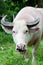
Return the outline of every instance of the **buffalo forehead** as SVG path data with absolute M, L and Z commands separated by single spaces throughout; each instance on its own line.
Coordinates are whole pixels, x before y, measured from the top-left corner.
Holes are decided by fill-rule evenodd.
M 23 20 L 18 20 L 20 21 L 16 21 L 13 29 L 16 30 L 26 30 L 27 29 L 26 22 Z

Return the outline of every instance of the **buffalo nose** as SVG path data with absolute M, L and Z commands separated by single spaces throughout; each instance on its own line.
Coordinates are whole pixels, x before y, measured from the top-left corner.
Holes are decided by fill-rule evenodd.
M 17 46 L 17 50 L 20 52 L 25 52 L 26 51 L 25 46 L 26 45 L 23 46 L 19 47 L 21 46 Z

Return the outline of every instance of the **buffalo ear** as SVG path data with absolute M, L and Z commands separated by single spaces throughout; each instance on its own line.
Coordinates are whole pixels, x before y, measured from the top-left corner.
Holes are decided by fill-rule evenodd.
M 2 28 L 6 33 L 11 34 L 12 34 L 12 32 L 13 26 L 9 26 L 1 25 Z
M 34 33 L 40 30 L 39 29 L 38 27 L 33 27 L 35 28 L 31 28 L 28 30 L 32 33 Z
M 5 19 L 7 15 L 5 15 L 1 20 L 1 25 L 3 29 L 6 33 L 11 34 L 12 33 L 13 23 L 14 22 L 9 22 L 7 21 L 6 23 Z

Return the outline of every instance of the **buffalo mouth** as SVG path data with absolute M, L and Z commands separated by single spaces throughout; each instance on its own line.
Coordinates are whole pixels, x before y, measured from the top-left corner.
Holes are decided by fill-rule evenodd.
M 20 50 L 16 49 L 22 54 L 23 54 L 27 51 L 25 50 L 18 49 Z

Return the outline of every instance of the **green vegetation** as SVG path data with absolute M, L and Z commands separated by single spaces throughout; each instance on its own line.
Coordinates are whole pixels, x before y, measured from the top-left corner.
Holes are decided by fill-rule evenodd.
M 13 41 L 12 35 L 9 35 L 4 32 L 0 32 L 0 65 L 31 65 L 32 56 L 31 51 L 32 53 L 32 48 L 28 48 L 28 49 L 30 53 L 30 58 L 29 62 L 26 62 L 23 57 L 23 55 L 20 55 L 15 49 L 15 43 Z M 37 51 L 36 61 L 36 65 L 43 65 L 43 40 L 41 40 L 40 44 Z
M 34 6 L 40 2 L 38 1 L 42 1 L 41 4 L 42 2 L 42 6 L 43 8 L 43 0 L 15 0 L 17 1 L 13 0 L 0 0 L 0 14 L 7 14 L 12 15 L 12 14 L 16 15 L 20 9 L 26 6 L 31 6 L 36 7 Z
M 4 14 L 6 10 L 5 4 L 3 0 L 0 0 L 0 15 Z

